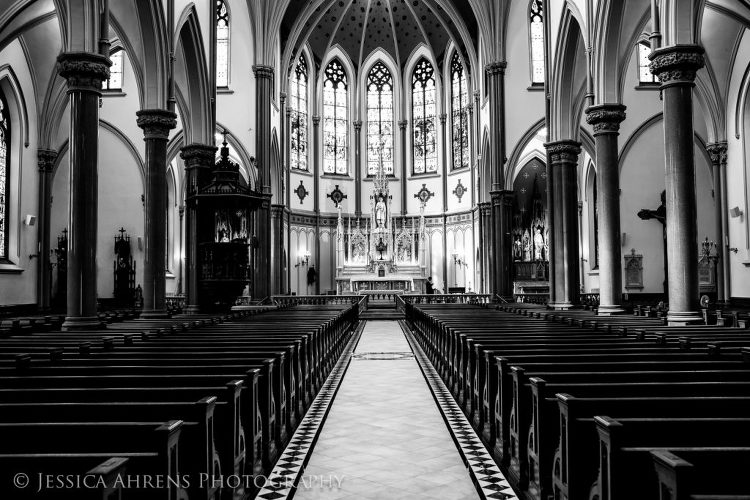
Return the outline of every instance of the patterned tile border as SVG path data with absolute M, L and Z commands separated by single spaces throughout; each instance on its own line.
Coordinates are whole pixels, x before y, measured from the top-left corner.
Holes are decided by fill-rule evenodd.
M 310 456 L 325 421 L 341 382 L 346 372 L 362 333 L 366 321 L 361 321 L 348 343 L 339 359 L 320 390 L 294 434 L 286 448 L 279 458 L 266 483 L 256 496 L 257 499 L 272 500 L 289 499 L 293 497 Z
M 415 357 L 435 399 L 452 436 L 481 498 L 486 499 L 511 500 L 518 500 L 518 497 L 494 461 L 492 457 L 478 437 L 462 411 L 413 336 L 410 330 L 404 321 L 398 321 L 414 353 Z

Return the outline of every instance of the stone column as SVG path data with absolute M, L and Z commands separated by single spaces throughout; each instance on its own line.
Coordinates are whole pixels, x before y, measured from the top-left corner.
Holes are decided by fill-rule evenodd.
M 273 277 L 272 281 L 273 285 L 271 292 L 273 294 L 282 294 L 286 279 L 284 271 L 285 265 L 283 257 L 284 213 L 284 204 L 271 204 L 271 217 L 273 229 L 272 232 L 272 245 L 271 266 Z
M 598 315 L 608 315 L 624 312 L 621 307 L 622 287 L 622 264 L 621 251 L 619 165 L 618 139 L 620 123 L 625 119 L 625 106 L 618 104 L 604 104 L 587 108 L 587 122 L 593 126 L 596 145 L 598 217 L 599 273 L 600 288 L 600 300 Z
M 53 168 L 59 153 L 55 150 L 39 149 L 38 154 L 39 186 L 39 199 L 37 229 L 38 246 L 39 252 L 38 256 L 37 283 L 37 305 L 41 311 L 49 310 L 51 303 L 51 275 L 50 254 L 51 250 L 50 239 L 50 206 Z
M 727 159 L 727 142 L 719 142 L 707 145 L 707 150 L 710 156 L 712 163 L 712 168 L 714 203 L 715 206 L 714 215 L 716 230 L 716 247 L 718 255 L 716 274 L 717 284 L 717 302 L 720 304 L 725 304 L 729 297 L 726 293 L 728 287 L 725 286 L 727 268 L 723 250 L 725 246 L 724 238 L 726 221 L 726 204 L 723 191 L 723 183 Z
M 178 271 L 177 292 L 178 296 L 183 294 L 184 286 L 184 260 L 182 256 L 184 255 L 184 247 L 185 243 L 184 238 L 184 223 L 185 209 L 184 200 L 180 200 L 181 204 L 179 206 L 179 250 L 178 255 L 180 256 L 178 264 Z
M 354 129 L 354 144 L 355 154 L 354 163 L 355 185 L 355 217 L 360 218 L 362 211 L 361 180 L 361 130 L 363 122 L 360 120 L 353 121 Z
M 315 217 L 315 240 L 313 262 L 318 276 L 315 282 L 312 293 L 318 295 L 320 292 L 320 231 L 320 192 L 319 185 L 321 172 L 320 161 L 321 156 L 320 139 L 320 133 L 319 135 L 321 116 L 312 116 L 313 126 L 313 158 L 314 170 L 313 197 Z
M 481 289 L 481 293 L 490 293 L 492 285 L 490 272 L 492 267 L 492 249 L 491 202 L 480 202 L 478 205 L 480 217 L 479 242 L 481 270 L 480 268 Z
M 69 148 L 70 164 L 70 201 L 68 233 L 67 314 L 62 327 L 65 331 L 101 327 L 97 315 L 97 296 L 96 251 L 98 212 L 98 153 L 99 99 L 101 95 L 101 82 L 108 78 L 111 61 L 103 55 L 80 52 L 71 52 L 58 55 L 58 73 L 67 80 L 70 112 Z
M 548 274 L 549 298 L 548 305 L 553 306 L 557 300 L 557 267 L 555 257 L 559 252 L 557 250 L 558 246 L 557 229 L 555 225 L 555 178 L 549 149 L 545 144 L 546 154 L 546 160 L 545 171 L 547 183 L 547 191 L 546 195 L 547 207 L 546 211 L 547 241 L 547 257 L 549 269 Z
M 196 203 L 192 197 L 209 175 L 215 162 L 217 147 L 199 144 L 191 144 L 183 147 L 180 154 L 185 164 L 186 185 L 185 238 L 185 271 L 184 286 L 186 297 L 186 307 L 184 311 L 187 314 L 194 314 L 200 311 L 199 280 L 199 263 L 197 222 L 198 216 Z
M 683 325 L 702 321 L 699 306 L 698 267 L 698 243 L 697 238 L 695 180 L 693 109 L 693 90 L 696 73 L 704 65 L 703 48 L 697 45 L 676 45 L 652 51 L 650 68 L 652 73 L 659 77 L 663 96 L 665 147 L 668 277 L 668 290 L 669 310 L 667 319 L 670 325 Z
M 406 120 L 402 120 L 398 122 L 400 133 L 402 152 L 401 156 L 402 166 L 401 193 L 401 215 L 405 216 L 407 212 L 407 194 L 406 190 L 407 184 L 407 137 L 406 133 L 408 121 Z
M 255 300 L 267 297 L 270 293 L 271 285 L 270 279 L 271 235 L 271 218 L 270 203 L 272 182 L 271 177 L 271 105 L 272 101 L 274 68 L 270 66 L 260 65 L 254 65 L 253 70 L 256 82 L 256 156 L 259 178 L 259 190 L 269 198 L 262 203 L 258 211 L 258 220 L 256 237 L 259 243 L 259 247 L 256 252 L 255 278 L 253 284 Z
M 141 315 L 143 319 L 168 317 L 165 305 L 166 278 L 165 265 L 167 252 L 166 243 L 167 217 L 167 184 L 166 180 L 167 144 L 170 131 L 176 127 L 176 113 L 167 110 L 157 109 L 145 109 L 137 112 L 137 125 L 144 130 L 145 150 L 145 174 L 144 235 L 143 308 Z
M 551 306 L 557 309 L 569 309 L 578 303 L 580 290 L 579 275 L 579 255 L 578 231 L 577 168 L 578 156 L 581 152 L 580 143 L 574 141 L 567 140 L 545 144 L 552 163 L 554 194 L 554 223 L 555 253 L 552 257 L 555 262 L 555 301 Z

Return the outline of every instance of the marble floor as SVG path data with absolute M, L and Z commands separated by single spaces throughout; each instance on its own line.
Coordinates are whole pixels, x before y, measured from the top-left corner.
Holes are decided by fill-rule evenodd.
M 349 367 L 344 377 L 293 498 L 303 500 L 330 499 L 435 499 L 452 500 L 475 499 L 479 496 L 398 323 L 394 321 L 369 321 L 366 325 Z

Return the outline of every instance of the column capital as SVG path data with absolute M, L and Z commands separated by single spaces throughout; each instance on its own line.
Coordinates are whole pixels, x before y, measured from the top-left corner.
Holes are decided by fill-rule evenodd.
M 263 78 L 272 79 L 274 74 L 274 69 L 272 66 L 262 65 L 252 65 L 252 69 L 256 79 Z
M 311 117 L 313 118 L 312 119 L 313 125 L 317 127 L 319 124 L 321 120 L 321 117 L 316 115 Z
M 353 123 L 353 125 L 355 129 L 357 132 L 360 131 L 363 124 L 364 123 L 360 120 L 355 120 Z
M 110 74 L 109 69 L 112 63 L 108 57 L 99 54 L 84 52 L 67 52 L 59 55 L 57 59 L 57 70 L 60 75 L 67 80 L 68 87 L 69 91 L 87 91 L 101 94 L 101 87 L 102 81 L 107 80 Z
M 571 140 L 563 140 L 544 144 L 553 164 L 558 163 L 577 163 L 578 156 L 581 152 L 581 143 Z
M 469 113 L 469 114 L 473 114 L 473 111 L 474 107 L 473 103 L 469 102 L 466 106 L 466 108 Z
M 662 84 L 662 88 L 675 85 L 692 85 L 696 77 L 696 72 L 704 66 L 704 49 L 698 45 L 676 45 L 658 49 L 652 52 L 649 56 L 651 62 L 649 66 L 651 73 L 657 76 Z
M 491 207 L 491 203 L 489 202 L 479 202 L 477 205 L 480 211 L 480 215 L 483 216 L 488 216 L 490 215 Z
M 711 160 L 714 165 L 726 165 L 727 161 L 727 154 L 728 146 L 726 140 L 721 142 L 707 144 L 706 149 L 710 156 Z
M 279 93 L 279 97 L 281 104 L 285 104 L 284 103 L 287 97 L 287 93 L 282 91 L 282 92 Z
M 214 146 L 193 143 L 182 147 L 180 152 L 180 156 L 185 163 L 185 169 L 202 168 L 211 168 L 215 162 L 217 148 Z
M 507 61 L 498 61 L 485 65 L 485 71 L 487 75 L 491 76 L 500 75 L 504 75 L 507 67 Z
M 398 123 L 400 129 L 403 130 L 405 129 L 408 124 L 408 120 L 400 120 Z
M 58 151 L 49 149 L 38 149 L 37 155 L 38 159 L 38 168 L 39 172 L 47 173 L 51 173 L 55 162 L 58 156 Z
M 620 123 L 626 119 L 626 107 L 621 104 L 602 104 L 600 105 L 592 106 L 586 109 L 586 119 L 587 123 L 593 126 L 594 131 L 594 135 L 606 133 L 619 133 Z
M 481 97 L 481 93 L 479 90 L 475 90 L 473 93 L 475 101 L 478 102 L 479 102 Z
M 144 132 L 144 136 L 146 140 L 151 139 L 160 139 L 167 140 L 169 137 L 169 132 L 176 127 L 177 123 L 176 119 L 177 117 L 176 113 L 162 109 L 144 109 L 136 112 L 137 120 L 137 124 Z
M 441 113 L 439 116 L 440 123 L 443 125 L 445 125 L 447 118 L 447 114 L 445 113 Z

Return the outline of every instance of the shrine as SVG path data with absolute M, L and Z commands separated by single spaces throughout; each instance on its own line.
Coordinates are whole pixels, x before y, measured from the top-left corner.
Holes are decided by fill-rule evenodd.
M 370 218 L 343 218 L 340 206 L 336 234 L 336 294 L 392 291 L 399 293 L 425 293 L 426 272 L 424 202 L 421 206 L 419 218 L 407 217 L 395 218 L 392 213 L 392 198 L 381 155 L 370 198 Z

